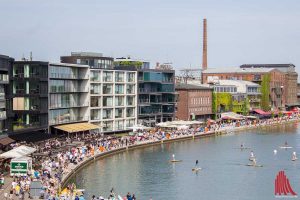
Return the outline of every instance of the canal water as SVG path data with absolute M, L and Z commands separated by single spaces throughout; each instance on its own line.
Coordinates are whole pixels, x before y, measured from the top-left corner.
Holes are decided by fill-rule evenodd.
M 284 170 L 291 183 L 292 188 L 297 194 L 300 193 L 300 160 L 295 162 L 291 161 L 292 152 L 296 151 L 299 158 L 300 156 L 300 126 L 296 123 L 286 125 L 276 126 L 248 131 L 228 134 L 227 135 L 189 140 L 154 146 L 121 153 L 95 161 L 79 172 L 75 178 L 77 186 L 86 190 L 85 196 L 90 199 L 92 195 L 108 197 L 110 189 L 114 188 L 115 192 L 124 196 L 129 192 L 135 194 L 137 199 L 146 200 L 164 200 L 168 199 L 177 200 L 199 199 L 208 200 L 225 199 L 223 200 L 261 199 L 265 200 L 270 199 L 275 199 L 274 194 L 274 183 L 276 175 L 280 170 Z M 251 150 L 253 151 L 257 159 L 257 163 L 263 165 L 261 168 L 247 167 L 248 161 Z M 199 160 L 199 166 L 203 169 L 197 173 L 191 172 L 195 164 L 195 160 Z M 173 153 L 177 158 L 183 161 L 175 164 L 168 162 L 171 158 Z M 287 141 L 293 149 L 284 150 L 279 148 Z M 237 149 L 243 142 L 250 150 L 243 150 Z M 277 149 L 277 156 L 272 152 Z

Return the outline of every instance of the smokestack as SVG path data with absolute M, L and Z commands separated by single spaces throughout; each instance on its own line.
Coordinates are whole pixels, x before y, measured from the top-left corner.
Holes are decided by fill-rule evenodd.
M 203 50 L 202 65 L 202 70 L 206 70 L 207 68 L 207 20 L 205 19 L 203 19 Z

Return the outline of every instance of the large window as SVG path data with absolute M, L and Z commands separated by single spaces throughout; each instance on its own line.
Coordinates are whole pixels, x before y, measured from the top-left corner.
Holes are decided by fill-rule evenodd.
M 103 124 L 103 131 L 112 131 L 113 129 L 113 121 L 104 121 Z
M 101 84 L 99 84 L 91 83 L 91 91 L 90 89 L 91 94 L 100 94 L 101 92 Z
M 101 81 L 100 77 L 101 79 L 101 76 L 100 74 L 102 73 L 99 71 L 91 71 L 91 81 Z
M 101 114 L 100 110 L 96 109 L 92 109 L 91 112 L 91 120 L 100 120 L 101 118 Z
M 93 96 L 91 98 L 91 107 L 100 107 L 101 105 L 101 97 Z
M 103 109 L 102 118 L 105 119 L 112 119 L 112 111 L 114 110 L 110 109 Z
M 127 94 L 134 94 L 135 92 L 135 85 L 131 84 L 128 84 L 127 87 Z
M 115 82 L 124 82 L 124 72 L 117 72 L 116 70 L 115 75 Z
M 124 97 L 122 96 L 119 96 L 115 97 L 115 106 L 124 106 Z
M 129 119 L 131 120 L 127 120 L 126 125 L 128 127 L 133 127 L 135 124 L 135 119 Z
M 103 74 L 103 81 L 106 82 L 112 82 L 113 80 L 113 72 L 109 71 L 104 71 Z
M 123 130 L 124 128 L 124 120 L 118 120 L 120 121 L 115 121 L 115 129 L 118 130 Z
M 103 94 L 112 94 L 113 92 L 113 85 L 111 84 L 103 84 Z
M 118 94 L 124 94 L 124 84 L 116 84 L 115 87 L 115 93 Z
M 135 117 L 135 108 L 127 108 L 126 111 L 126 116 L 129 117 Z
M 134 102 L 135 98 L 134 96 L 127 96 L 127 106 L 134 106 Z
M 103 107 L 112 107 L 113 105 L 113 97 L 108 97 L 104 96 L 103 99 Z
M 127 75 L 127 82 L 135 82 L 135 73 L 133 72 L 128 72 Z
M 124 116 L 124 109 L 122 108 L 116 108 L 115 111 L 115 118 L 123 118 Z
M 79 78 L 78 73 L 78 69 L 68 67 L 54 66 L 50 66 L 50 78 L 72 78 L 74 79 Z

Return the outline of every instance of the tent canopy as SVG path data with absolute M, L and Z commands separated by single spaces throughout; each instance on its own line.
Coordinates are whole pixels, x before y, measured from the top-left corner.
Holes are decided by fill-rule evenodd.
M 16 148 L 6 152 L 2 154 L 0 154 L 0 157 L 7 158 L 17 158 L 29 155 L 36 151 L 36 149 L 34 148 L 23 145 L 21 146 L 20 146 Z
M 96 125 L 88 123 L 73 123 L 75 124 L 70 124 L 55 126 L 54 128 L 70 133 L 74 133 L 79 132 L 91 130 L 99 129 L 100 127 Z
M 127 129 L 132 129 L 134 133 L 135 132 L 138 130 L 148 130 L 152 128 L 150 127 L 149 127 L 141 125 L 135 125 L 132 127 L 127 127 Z
M 225 112 L 227 113 L 222 113 L 221 116 L 222 119 L 227 120 L 227 119 L 232 120 L 239 120 L 244 119 L 244 116 L 242 115 L 237 114 L 233 112 Z

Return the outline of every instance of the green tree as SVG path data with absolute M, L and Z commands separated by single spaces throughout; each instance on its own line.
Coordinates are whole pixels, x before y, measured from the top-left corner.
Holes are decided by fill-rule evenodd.
M 269 111 L 270 109 L 270 104 L 269 106 L 270 102 L 270 74 L 265 74 L 267 75 L 263 75 L 261 86 L 261 94 L 262 92 L 261 101 L 261 108 L 266 111 Z

